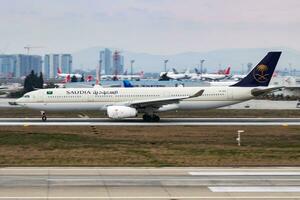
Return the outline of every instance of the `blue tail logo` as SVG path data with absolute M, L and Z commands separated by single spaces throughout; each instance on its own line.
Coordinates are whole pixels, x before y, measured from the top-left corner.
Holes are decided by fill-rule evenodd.
M 268 86 L 274 72 L 276 66 L 281 55 L 281 52 L 269 52 L 251 71 L 248 75 L 241 80 L 235 84 L 230 87 L 256 87 L 261 86 L 265 87 Z
M 134 87 L 129 80 L 123 80 L 123 84 L 125 88 L 129 88 Z

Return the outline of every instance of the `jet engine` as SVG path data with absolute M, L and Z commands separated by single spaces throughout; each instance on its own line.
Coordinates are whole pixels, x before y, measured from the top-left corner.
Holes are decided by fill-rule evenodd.
M 120 119 L 129 117 L 133 117 L 137 116 L 138 112 L 135 108 L 130 107 L 126 106 L 110 106 L 108 107 L 107 108 L 107 114 L 109 118 L 116 119 Z

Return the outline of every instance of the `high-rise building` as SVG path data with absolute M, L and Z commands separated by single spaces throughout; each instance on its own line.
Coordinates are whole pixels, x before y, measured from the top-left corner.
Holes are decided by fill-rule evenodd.
M 70 54 L 46 54 L 44 57 L 44 67 L 43 69 L 44 77 L 49 78 L 55 78 L 57 75 L 58 69 L 59 67 L 62 71 L 62 73 L 71 73 L 72 71 L 72 55 Z
M 71 54 L 62 54 L 60 58 L 61 60 L 61 68 L 63 73 L 71 73 L 72 71 L 72 58 Z
M 104 69 L 105 74 L 109 75 L 112 74 L 113 74 L 112 61 L 112 53 L 109 49 L 105 48 L 104 50 L 100 51 L 100 60 L 102 61 L 101 66 L 102 70 Z
M 42 70 L 42 57 L 37 55 L 32 55 L 16 54 L 14 55 L 0 55 L 0 75 L 4 77 L 14 77 L 19 78 L 25 76 L 27 76 L 32 70 L 36 73 L 39 74 Z
M 15 57 L 11 55 L 0 55 L 0 77 L 15 77 L 16 67 L 15 61 L 16 61 Z
M 113 55 L 113 74 L 117 74 L 118 75 L 123 74 L 124 70 L 124 58 L 120 53 L 119 51 L 115 51 Z

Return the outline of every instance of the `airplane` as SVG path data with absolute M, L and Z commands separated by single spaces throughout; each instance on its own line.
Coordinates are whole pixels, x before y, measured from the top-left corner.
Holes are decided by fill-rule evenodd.
M 32 109 L 40 110 L 42 115 L 42 122 L 47 120 L 46 111 L 93 110 L 102 111 L 106 112 L 109 118 L 117 120 L 138 116 L 138 114 L 143 114 L 143 120 L 147 122 L 157 122 L 161 119 L 157 113 L 165 111 L 183 109 L 207 109 L 223 107 L 252 99 L 260 95 L 282 88 L 283 87 L 268 87 L 271 78 L 281 54 L 281 52 L 269 52 L 248 74 L 245 78 L 231 86 L 209 87 L 177 87 L 147 88 L 141 87 L 123 88 L 72 88 L 50 89 L 42 89 L 27 93 L 22 97 L 13 102 L 14 105 L 18 105 Z
M 57 70 L 58 70 L 57 75 L 57 77 L 64 78 L 67 80 L 71 80 L 71 79 L 74 75 L 77 79 L 81 79 L 82 77 L 82 75 L 77 73 L 76 74 L 62 73 L 62 71 L 60 67 L 58 67 Z
M 21 84 L 17 83 L 11 83 L 13 84 L 1 85 L 0 86 L 0 92 L 7 94 L 9 93 L 14 92 L 22 91 L 24 88 Z
M 210 74 L 204 73 L 201 74 L 197 68 L 195 68 L 195 73 L 191 73 L 190 75 L 190 79 L 195 80 L 205 80 L 216 81 L 225 79 L 229 77 L 230 77 L 230 67 L 229 67 L 223 71 L 225 72 L 223 73 L 217 73 L 213 74 L 215 73 Z
M 236 74 L 234 76 L 233 74 L 230 78 L 234 80 L 238 81 L 244 78 L 246 75 Z
M 166 72 L 162 72 L 160 73 L 160 77 L 159 79 L 160 81 L 165 80 L 177 80 L 190 79 L 190 75 L 189 70 L 185 70 L 187 71 L 184 73 L 178 73 L 173 67 L 172 71 Z
M 137 74 L 129 75 L 128 76 L 127 71 L 126 71 L 121 75 L 101 75 L 101 79 L 104 80 L 134 80 L 138 81 L 142 79 L 144 77 L 144 73 L 142 70 L 141 72 Z

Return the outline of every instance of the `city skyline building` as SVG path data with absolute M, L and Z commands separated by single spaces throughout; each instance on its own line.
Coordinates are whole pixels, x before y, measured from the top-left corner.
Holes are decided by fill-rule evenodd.
M 43 73 L 45 78 L 54 78 L 56 77 L 58 72 L 58 68 L 60 68 L 63 74 L 64 73 L 72 73 L 72 55 L 70 54 L 46 54 L 44 57 L 44 62 Z
M 113 55 L 113 74 L 119 75 L 124 73 L 124 58 L 120 53 L 119 51 L 115 51 Z
M 102 61 L 101 66 L 102 64 L 101 68 L 102 68 L 101 70 L 102 72 L 104 68 L 104 73 L 107 75 L 113 74 L 112 61 L 112 51 L 110 49 L 106 48 L 105 49 L 100 51 L 100 60 Z M 100 65 L 100 62 L 99 63 Z
M 26 76 L 33 70 L 35 73 L 39 74 L 42 70 L 42 65 L 43 61 L 42 60 L 42 56 L 37 55 L 33 55 L 17 54 L 8 55 L 2 54 L 4 55 L 0 55 L 0 76 L 10 78 L 10 77 L 19 78 Z

